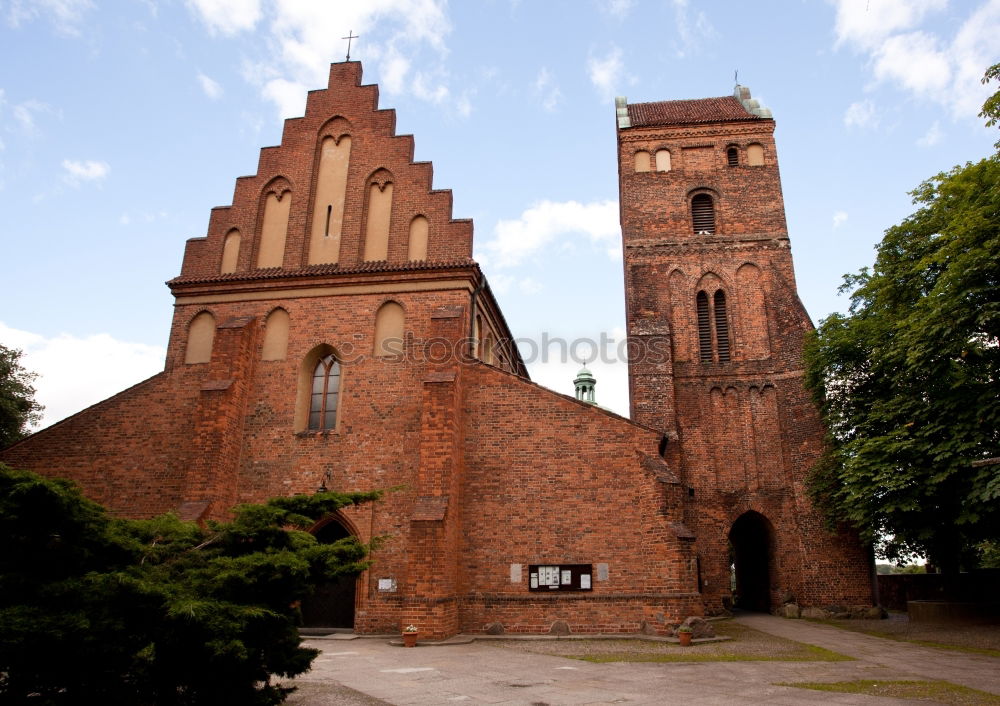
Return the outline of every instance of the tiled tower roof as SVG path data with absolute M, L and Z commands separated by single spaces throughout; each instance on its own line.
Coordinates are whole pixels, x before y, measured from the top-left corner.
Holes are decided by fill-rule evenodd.
M 703 99 L 663 101 L 631 104 L 627 106 L 632 127 L 727 121 L 752 121 L 761 119 L 746 110 L 739 100 L 730 96 Z

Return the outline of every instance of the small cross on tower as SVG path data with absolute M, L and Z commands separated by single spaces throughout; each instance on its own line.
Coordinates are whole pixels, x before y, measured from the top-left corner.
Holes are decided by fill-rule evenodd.
M 346 61 L 350 61 L 350 55 L 351 41 L 354 39 L 359 37 L 359 35 L 353 35 L 353 30 L 350 30 L 348 36 L 341 38 L 348 40 L 347 53 L 346 57 Z

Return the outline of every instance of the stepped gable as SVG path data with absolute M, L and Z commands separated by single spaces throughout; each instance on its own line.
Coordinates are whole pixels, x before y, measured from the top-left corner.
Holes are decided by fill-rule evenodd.
M 414 141 L 411 135 L 395 135 L 395 110 L 378 108 L 378 86 L 361 84 L 362 70 L 358 61 L 331 64 L 328 88 L 309 92 L 304 116 L 285 120 L 281 145 L 261 148 L 257 174 L 237 178 L 232 205 L 213 208 L 206 237 L 188 240 L 181 273 L 170 285 L 227 275 L 275 277 L 275 269 L 301 276 L 308 267 L 325 265 L 315 273 L 402 269 L 409 261 L 452 263 L 472 259 L 472 220 L 452 218 L 452 190 L 432 188 L 433 164 L 413 161 Z M 382 252 L 366 253 L 366 231 L 378 217 L 388 222 L 388 237 Z M 421 215 L 425 250 L 414 257 L 410 232 Z M 370 207 L 373 188 L 392 205 L 379 214 Z M 326 149 L 334 167 L 322 167 Z M 370 260 L 384 263 L 377 268 L 365 267 Z M 268 228 L 279 236 L 264 237 Z M 275 222 L 286 222 L 286 228 L 274 227 Z M 324 198 L 332 205 L 324 210 Z

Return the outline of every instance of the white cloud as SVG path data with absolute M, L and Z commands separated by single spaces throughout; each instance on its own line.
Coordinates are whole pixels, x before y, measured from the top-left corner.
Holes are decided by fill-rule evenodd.
M 240 32 L 253 29 L 262 16 L 260 0 L 188 0 L 187 5 L 205 24 L 212 33 L 218 33 L 229 36 L 234 35 Z
M 985 0 L 965 20 L 952 38 L 943 34 L 944 23 L 933 24 L 929 21 L 933 13 L 946 7 L 947 0 L 833 0 L 837 8 L 836 27 L 836 46 L 847 45 L 867 55 L 875 82 L 893 85 L 919 98 L 945 107 L 956 118 L 974 119 L 990 90 L 979 82 L 985 68 L 996 61 L 996 37 L 1000 35 L 1000 0 Z
M 600 5 L 601 10 L 619 19 L 624 19 L 631 10 L 634 5 L 634 0 L 601 0 Z
M 280 118 L 288 118 L 303 115 L 307 90 L 305 85 L 283 79 L 273 79 L 265 84 L 262 90 L 264 97 L 275 103 L 278 108 Z
M 848 220 L 848 213 L 842 210 L 838 210 L 833 214 L 832 221 L 832 227 L 835 229 L 839 228 L 840 226 Z
M 844 124 L 849 127 L 872 128 L 877 127 L 879 121 L 874 104 L 871 100 L 867 99 L 850 104 L 845 114 L 844 117 Z
M 540 71 L 534 83 L 534 93 L 540 97 L 543 109 L 547 112 L 553 112 L 556 108 L 562 97 L 561 91 L 558 86 L 554 84 L 553 77 L 547 68 L 543 67 Z
M 873 71 L 877 80 L 893 82 L 918 95 L 925 96 L 930 93 L 944 91 L 951 77 L 950 61 L 945 52 L 940 50 L 938 37 L 920 31 L 888 37 L 873 54 L 874 62 Z
M 514 265 L 562 236 L 585 236 L 590 242 L 614 248 L 620 238 L 619 211 L 617 202 L 610 200 L 582 204 L 576 201 L 554 202 L 545 200 L 524 211 L 518 219 L 498 221 L 494 229 L 494 238 L 482 247 L 491 264 L 501 268 Z
M 944 134 L 941 132 L 939 121 L 935 121 L 924 135 L 920 138 L 917 141 L 918 146 L 927 147 L 933 146 L 939 142 Z
M 467 118 L 471 115 L 473 108 L 471 101 L 470 94 L 467 90 L 457 99 L 455 106 L 455 110 L 458 115 L 463 118 Z
M 34 135 L 38 133 L 36 118 L 39 114 L 53 112 L 50 106 L 40 101 L 34 99 L 30 99 L 13 106 L 11 113 L 13 117 L 25 134 Z
M 42 17 L 52 22 L 57 31 L 65 35 L 76 36 L 80 34 L 79 26 L 83 19 L 84 14 L 94 6 L 90 0 L 12 0 L 9 5 L 7 19 L 10 26 L 17 28 L 23 23 Z
M 717 34 L 703 11 L 697 11 L 692 19 L 688 10 L 688 0 L 673 0 L 675 12 L 675 25 L 680 43 L 675 43 L 675 51 L 678 57 L 682 58 L 698 52 L 702 46 L 710 42 L 715 38 Z
M 622 58 L 622 50 L 615 45 L 604 57 L 589 57 L 587 64 L 588 73 L 591 81 L 605 99 L 610 99 L 616 94 L 616 90 L 620 88 L 625 79 L 624 74 L 625 70 Z
M 62 163 L 62 166 L 66 172 L 63 179 L 68 183 L 75 186 L 83 182 L 97 182 L 106 178 L 110 171 L 110 167 L 106 162 L 93 160 L 82 161 L 65 159 Z
M 944 8 L 947 4 L 947 0 L 834 0 L 837 10 L 835 28 L 838 46 L 845 43 L 852 43 L 869 50 L 874 49 L 887 37 L 896 31 L 909 29 L 918 25 L 927 14 Z
M 8 327 L 0 321 L 0 342 L 9 347 L 21 349 L 24 353 L 21 361 L 24 368 L 39 374 L 34 383 L 36 390 L 36 401 L 45 406 L 41 426 L 47 426 L 117 393 L 163 369 L 165 351 L 162 347 L 118 340 L 107 334 L 96 334 L 81 338 L 66 333 L 49 338 L 33 333 Z
M 493 275 L 489 278 L 490 285 L 493 291 L 498 294 L 508 294 L 512 289 L 516 289 L 520 292 L 527 295 L 533 295 L 539 293 L 544 289 L 544 285 L 539 282 L 530 276 L 520 277 L 510 274 L 501 273 Z
M 202 89 L 206 96 L 213 100 L 219 99 L 223 92 L 221 85 L 210 77 L 200 72 L 197 74 L 197 79 Z
M 339 39 L 352 30 L 359 38 L 351 46 L 352 59 L 366 58 L 368 67 L 378 66 L 380 86 L 389 93 L 408 93 L 433 103 L 444 103 L 450 94 L 446 73 L 423 56 L 419 65 L 426 67 L 423 73 L 411 78 L 410 69 L 420 51 L 427 46 L 438 54 L 439 61 L 447 54 L 443 39 L 452 29 L 445 12 L 445 0 L 371 0 L 367 2 L 319 2 L 315 0 L 285 0 L 264 5 L 253 2 L 257 18 L 246 26 L 215 19 L 230 17 L 241 3 L 236 0 L 189 0 L 189 7 L 212 28 L 229 28 L 232 32 L 251 27 L 259 22 L 267 36 L 261 43 L 265 54 L 246 75 L 259 85 L 264 96 L 278 105 L 283 117 L 300 114 L 306 88 L 325 87 L 330 61 L 340 61 L 345 57 L 346 41 Z M 300 108 L 295 114 L 288 112 L 290 101 L 286 88 L 301 85 Z

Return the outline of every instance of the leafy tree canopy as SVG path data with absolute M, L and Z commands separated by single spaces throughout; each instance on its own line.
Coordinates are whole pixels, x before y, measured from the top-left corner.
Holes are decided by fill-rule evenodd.
M 25 435 L 29 426 L 39 421 L 43 407 L 34 400 L 35 390 L 31 383 L 37 375 L 24 369 L 20 362 L 22 351 L 10 348 L 0 344 L 0 449 L 7 447 Z
M 74 484 L 0 466 L 0 536 L 5 537 L 0 559 L 0 701 L 48 704 L 278 704 L 290 690 L 272 681 L 275 675 L 291 677 L 307 671 L 317 651 L 301 647 L 297 630 L 298 606 L 316 584 L 365 570 L 368 547 L 352 537 L 322 545 L 306 530 L 321 518 L 344 506 L 378 499 L 379 493 L 323 493 L 273 499 L 264 504 L 236 507 L 233 521 L 200 527 L 169 514 L 146 520 L 113 519 L 101 506 L 84 498 Z
M 876 544 L 881 556 L 898 562 L 912 553 L 927 555 L 931 563 L 946 571 L 977 564 L 977 546 L 1000 535 L 1000 466 L 989 462 L 1000 455 L 1000 192 L 1000 153 L 932 177 L 911 193 L 918 211 L 888 230 L 878 248 L 874 267 L 846 277 L 843 289 L 852 290 L 849 315 L 834 314 L 823 320 L 806 345 L 807 382 L 818 402 L 831 436 L 827 451 L 814 470 L 810 483 L 813 496 L 832 523 L 847 522 Z M 1000 91 L 984 106 L 984 114 L 998 117 Z M 1000 64 L 989 70 L 1000 76 Z

